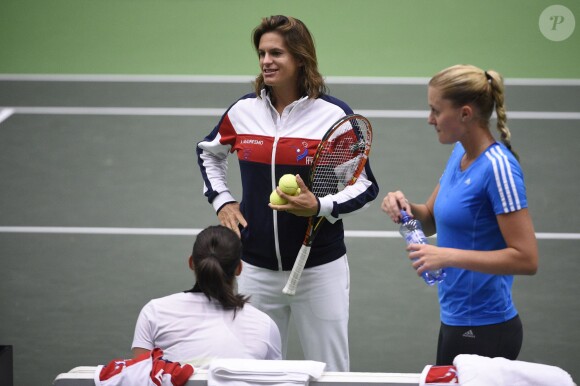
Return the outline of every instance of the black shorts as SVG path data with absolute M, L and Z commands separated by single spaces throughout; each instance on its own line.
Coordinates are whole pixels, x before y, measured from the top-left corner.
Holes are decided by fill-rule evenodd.
M 519 315 L 512 319 L 503 323 L 480 326 L 451 326 L 441 323 L 438 342 L 436 365 L 452 365 L 455 357 L 460 354 L 475 354 L 488 357 L 503 357 L 511 360 L 515 360 L 519 354 L 522 345 L 523 337 L 523 328 Z

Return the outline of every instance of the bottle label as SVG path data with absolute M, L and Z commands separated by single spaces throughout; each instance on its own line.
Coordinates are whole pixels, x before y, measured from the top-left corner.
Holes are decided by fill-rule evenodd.
M 405 238 L 407 244 L 427 244 L 427 242 L 425 238 L 421 233 L 416 230 L 413 230 L 413 231 L 406 233 Z

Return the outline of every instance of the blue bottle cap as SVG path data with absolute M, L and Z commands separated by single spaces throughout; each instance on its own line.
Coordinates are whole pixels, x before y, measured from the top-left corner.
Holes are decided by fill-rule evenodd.
M 404 223 L 410 220 L 411 218 L 408 213 L 404 210 L 399 211 L 401 212 L 402 219 L 402 223 Z

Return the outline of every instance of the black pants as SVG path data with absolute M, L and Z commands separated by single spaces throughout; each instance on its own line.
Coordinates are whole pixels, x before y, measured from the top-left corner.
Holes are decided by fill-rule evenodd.
M 522 345 L 523 337 L 523 330 L 520 318 L 517 316 L 510 320 L 497 324 L 481 326 L 451 326 L 441 323 L 438 342 L 436 365 L 452 365 L 454 357 L 460 354 L 475 354 L 488 357 L 503 357 L 511 360 L 515 360 L 519 354 Z

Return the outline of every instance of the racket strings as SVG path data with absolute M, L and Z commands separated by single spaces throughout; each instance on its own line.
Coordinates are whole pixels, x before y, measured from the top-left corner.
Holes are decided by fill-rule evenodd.
M 311 178 L 311 190 L 315 196 L 321 197 L 330 194 L 335 194 L 358 178 L 370 149 L 371 133 L 367 122 L 358 118 L 352 118 L 339 124 L 321 143 L 314 161 L 313 174 Z

